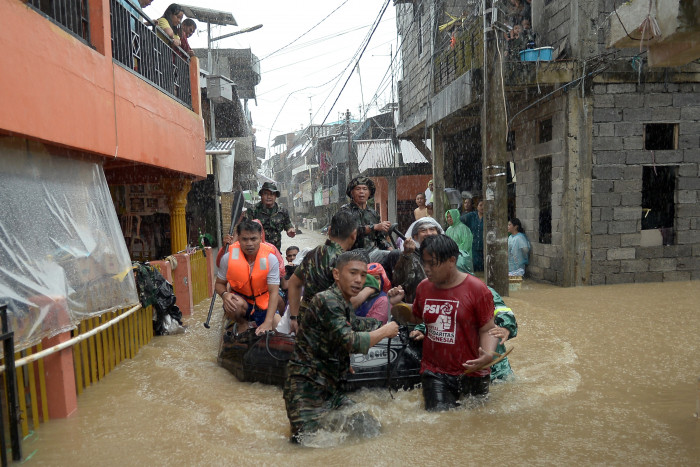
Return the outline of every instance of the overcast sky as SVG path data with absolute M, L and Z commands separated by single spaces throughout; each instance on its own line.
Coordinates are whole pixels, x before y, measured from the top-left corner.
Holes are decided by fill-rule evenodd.
M 395 7 L 390 3 L 360 62 L 360 76 L 354 72 L 336 105 L 332 106 L 352 67 L 348 65 L 357 53 L 384 5 L 384 0 L 306 0 L 298 2 L 275 0 L 241 1 L 219 0 L 185 0 L 182 4 L 232 12 L 239 26 L 212 26 L 213 37 L 262 23 L 261 29 L 213 42 L 212 48 L 249 48 L 261 60 L 261 83 L 256 87 L 257 103 L 249 101 L 258 145 L 265 147 L 277 135 L 297 130 L 309 124 L 311 108 L 314 124 L 320 124 L 329 113 L 326 123 L 338 121 L 348 108 L 355 118 L 361 118 L 360 108 L 364 99 L 366 117 L 376 115 L 379 108 L 391 101 L 390 50 L 396 55 L 396 42 Z M 144 11 L 154 19 L 161 17 L 171 0 L 156 0 Z M 206 24 L 199 24 L 197 33 L 189 40 L 192 48 L 207 47 Z M 311 28 L 312 30 L 285 49 L 273 54 L 277 50 L 289 44 Z M 313 27 L 337 8 L 335 12 L 319 25 Z M 395 79 L 398 79 L 398 68 L 395 61 Z

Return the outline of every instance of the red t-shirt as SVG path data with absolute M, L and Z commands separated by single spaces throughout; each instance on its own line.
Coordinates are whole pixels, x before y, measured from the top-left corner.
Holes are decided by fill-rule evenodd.
M 421 373 L 426 370 L 458 376 L 464 372 L 463 362 L 479 358 L 479 329 L 494 318 L 494 304 L 492 294 L 482 281 L 468 274 L 464 281 L 455 287 L 448 289 L 437 288 L 427 279 L 423 280 L 416 289 L 416 296 L 413 306 L 413 314 L 424 321 L 426 328 L 426 336 L 424 340 Z M 487 376 L 490 372 L 490 368 L 469 374 L 472 376 Z

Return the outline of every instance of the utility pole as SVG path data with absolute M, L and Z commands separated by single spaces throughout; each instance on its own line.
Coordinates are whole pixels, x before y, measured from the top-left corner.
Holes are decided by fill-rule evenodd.
M 347 109 L 346 114 L 347 135 L 348 141 L 348 162 L 349 174 L 350 180 L 358 175 L 359 175 L 359 170 L 357 156 L 353 154 L 350 120 L 351 115 L 349 109 Z
M 484 191 L 484 262 L 486 283 L 503 296 L 507 296 L 509 291 L 507 251 L 507 193 L 506 170 L 506 143 L 507 129 L 504 103 L 504 88 L 502 68 L 502 55 L 499 51 L 499 12 L 496 7 L 497 0 L 485 0 L 482 4 L 484 8 L 484 40 L 482 125 L 482 176 Z M 491 3 L 491 8 L 486 9 L 486 2 Z

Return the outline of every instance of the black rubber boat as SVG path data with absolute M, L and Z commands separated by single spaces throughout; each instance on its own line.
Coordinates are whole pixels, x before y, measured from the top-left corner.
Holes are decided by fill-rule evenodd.
M 252 329 L 234 336 L 232 331 L 222 333 L 218 361 L 220 365 L 228 370 L 239 380 L 245 382 L 257 382 L 273 385 L 282 386 L 286 378 L 286 367 L 294 348 L 294 336 L 275 332 L 259 336 Z M 421 381 L 419 373 L 422 353 L 422 343 L 408 339 L 409 327 L 401 325 L 398 337 L 383 340 L 369 350 L 368 354 L 355 354 L 351 356 L 351 365 L 355 374 L 349 374 L 345 387 L 346 391 L 352 391 L 365 387 L 389 387 L 393 389 L 411 389 Z

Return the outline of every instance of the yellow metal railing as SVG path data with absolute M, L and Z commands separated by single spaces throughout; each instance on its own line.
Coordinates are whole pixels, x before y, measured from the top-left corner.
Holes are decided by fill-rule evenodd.
M 123 320 L 73 346 L 73 355 L 77 394 L 81 394 L 85 388 L 105 377 L 124 359 L 134 357 L 142 346 L 146 345 L 153 338 L 152 307 L 139 310 Z M 31 430 L 36 430 L 40 424 L 49 420 L 47 393 L 43 357 L 17 368 L 17 384 L 22 435 L 27 436 Z M 85 333 L 110 320 L 126 312 L 127 308 L 82 321 L 72 333 L 72 337 Z M 29 356 L 43 350 L 41 344 L 16 353 L 15 360 Z M 2 394 L 4 394 L 6 372 L 2 372 Z M 6 393 L 3 407 L 7 407 Z
M 209 297 L 208 276 L 207 261 L 205 256 L 203 250 L 198 250 L 194 253 L 190 254 L 191 276 L 191 288 L 193 297 L 193 303 L 198 303 Z
M 142 346 L 146 345 L 153 338 L 152 313 L 152 306 L 140 310 L 123 320 L 74 346 L 73 352 L 77 394 L 81 394 L 84 389 L 97 382 L 112 371 L 119 363 L 125 359 L 134 357 Z M 73 337 L 86 333 L 103 323 L 108 321 L 124 313 L 128 309 L 122 309 L 115 312 L 106 313 L 98 317 L 85 320 L 72 333 Z

